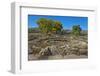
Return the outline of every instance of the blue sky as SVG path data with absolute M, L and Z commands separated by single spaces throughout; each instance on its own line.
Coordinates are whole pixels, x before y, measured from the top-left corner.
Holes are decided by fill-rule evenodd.
M 83 29 L 81 30 L 88 30 L 88 17 L 84 17 L 72 16 L 52 16 L 48 15 L 50 16 L 44 15 L 28 15 L 28 28 L 34 27 L 32 28 L 37 27 L 39 26 L 37 25 L 36 21 L 41 18 L 45 18 L 59 21 L 63 24 L 63 28 L 66 29 L 71 29 L 73 25 L 81 25 L 79 26 Z

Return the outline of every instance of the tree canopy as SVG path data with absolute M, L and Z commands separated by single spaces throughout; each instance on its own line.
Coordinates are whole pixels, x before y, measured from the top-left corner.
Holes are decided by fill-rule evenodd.
M 37 20 L 37 23 L 41 32 L 49 34 L 50 33 L 61 33 L 63 28 L 62 23 L 59 21 L 54 20 L 45 18 L 41 18 Z M 72 34 L 76 36 L 79 36 L 81 32 L 82 29 L 81 29 L 80 25 L 73 25 L 72 28 Z
M 37 24 L 39 25 L 39 28 L 42 32 L 47 33 L 53 32 L 56 31 L 54 32 L 61 31 L 63 27 L 62 26 L 61 22 L 59 21 L 49 19 L 43 18 L 39 18 L 41 19 L 37 20 Z

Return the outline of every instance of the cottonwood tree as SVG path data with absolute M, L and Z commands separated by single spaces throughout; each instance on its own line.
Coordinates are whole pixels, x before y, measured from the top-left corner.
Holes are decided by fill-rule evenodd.
M 61 31 L 62 27 L 63 29 L 61 22 L 49 19 L 43 18 L 39 18 L 41 19 L 37 20 L 37 24 L 39 25 L 39 30 L 40 28 L 41 32 L 46 33 L 50 33 L 54 31 L 57 33 L 57 31 Z

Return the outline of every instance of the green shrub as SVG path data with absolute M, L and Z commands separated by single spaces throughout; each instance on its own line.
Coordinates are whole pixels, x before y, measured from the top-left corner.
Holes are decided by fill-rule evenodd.
M 81 34 L 81 30 L 82 30 L 80 26 L 81 25 L 74 25 L 72 28 L 72 34 L 76 36 L 79 36 Z

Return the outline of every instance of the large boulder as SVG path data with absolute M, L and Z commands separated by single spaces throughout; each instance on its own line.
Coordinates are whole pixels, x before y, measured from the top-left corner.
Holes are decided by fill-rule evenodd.
M 73 48 L 86 49 L 87 49 L 88 45 L 87 42 L 75 40 L 73 40 L 70 44 L 71 47 Z
M 79 44 L 78 48 L 83 49 L 87 49 L 88 45 L 86 42 L 80 41 L 79 40 L 78 46 Z

